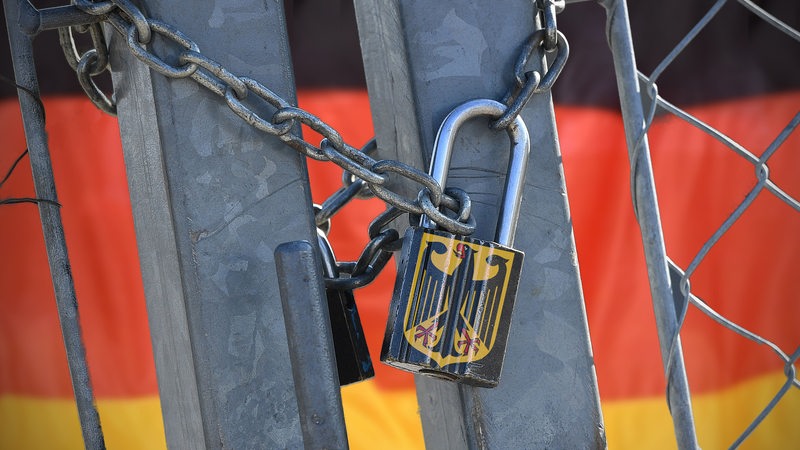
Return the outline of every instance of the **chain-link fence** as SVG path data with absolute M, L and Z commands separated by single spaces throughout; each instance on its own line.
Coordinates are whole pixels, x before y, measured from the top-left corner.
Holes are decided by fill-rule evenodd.
M 645 246 L 668 388 L 667 395 L 680 448 L 697 446 L 688 387 L 693 386 L 691 377 L 687 380 L 679 335 L 687 320 L 704 320 L 691 315 L 698 310 L 725 329 L 718 330 L 762 345 L 754 351 L 773 354 L 750 362 L 750 350 L 741 354 L 707 343 L 720 341 L 698 333 L 685 335 L 687 365 L 706 354 L 702 369 L 725 375 L 741 371 L 750 377 L 783 370 L 783 382 L 772 382 L 774 394 L 766 398 L 753 391 L 749 401 L 760 403 L 760 410 L 732 443 L 724 443 L 734 448 L 743 443 L 765 420 L 781 401 L 797 393 L 793 388 L 800 388 L 796 372 L 800 349 L 796 333 L 792 333 L 791 304 L 796 302 L 791 289 L 793 253 L 797 252 L 797 184 L 790 173 L 799 141 L 793 133 L 800 123 L 796 94 L 762 93 L 702 108 L 692 105 L 681 107 L 669 102 L 669 92 L 659 92 L 659 82 L 669 78 L 669 69 L 694 46 L 703 45 L 704 52 L 717 52 L 734 41 L 704 42 L 703 30 L 729 9 L 744 8 L 749 14 L 749 30 L 772 28 L 766 32 L 783 34 L 780 49 L 768 48 L 770 54 L 780 53 L 787 61 L 797 57 L 799 31 L 777 17 L 748 0 L 733 2 L 718 0 L 649 74 L 639 73 L 625 53 L 633 47 L 624 37 L 623 21 L 609 19 L 609 37 L 619 77 L 628 77 L 629 96 L 622 101 L 630 150 L 632 195 Z M 660 176 L 661 165 L 684 166 L 678 176 Z M 660 148 L 665 132 L 680 148 Z M 681 78 L 681 86 L 701 85 L 698 79 Z M 702 74 L 722 83 L 726 73 Z M 621 5 L 616 4 L 608 15 L 619 18 Z M 659 207 L 654 192 L 656 187 L 665 200 Z M 635 94 L 637 73 L 642 98 Z M 732 37 L 743 30 L 729 30 Z M 697 75 L 706 68 L 694 67 Z M 770 126 L 779 120 L 781 129 Z M 739 58 L 746 65 L 754 61 Z M 737 342 L 736 349 L 746 347 Z

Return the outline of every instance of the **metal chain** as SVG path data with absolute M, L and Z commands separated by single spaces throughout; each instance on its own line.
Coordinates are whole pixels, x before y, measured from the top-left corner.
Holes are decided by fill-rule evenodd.
M 438 206 L 443 195 L 442 188 L 427 173 L 396 161 L 388 160 L 378 161 L 346 143 L 338 132 L 312 113 L 291 105 L 278 95 L 255 80 L 235 75 L 218 62 L 202 54 L 197 44 L 174 27 L 158 20 L 145 17 L 139 9 L 127 0 L 106 0 L 102 2 L 83 1 L 76 1 L 76 5 L 87 13 L 105 15 L 107 20 L 117 31 L 126 36 L 129 49 L 140 60 L 156 72 L 171 78 L 191 78 L 210 91 L 223 98 L 234 113 L 259 130 L 279 138 L 288 145 L 306 156 L 317 160 L 334 162 L 353 176 L 364 181 L 371 191 L 386 202 L 407 212 L 419 214 L 424 211 L 417 198 L 407 199 L 385 187 L 390 173 L 412 180 L 431 192 L 434 205 Z M 149 49 L 148 43 L 156 34 L 180 48 L 176 63 L 170 63 Z M 296 132 L 298 123 L 306 125 L 324 137 L 318 147 L 306 141 Z M 456 220 L 449 218 L 438 225 L 446 229 L 460 228 Z M 275 110 L 269 118 L 258 111 L 264 111 L 264 101 Z
M 147 17 L 130 0 L 72 0 L 77 7 L 88 14 L 101 17 L 125 38 L 131 53 L 154 71 L 170 78 L 190 78 L 224 100 L 233 112 L 256 129 L 278 138 L 290 147 L 310 158 L 322 161 L 331 161 L 344 169 L 343 187 L 320 206 L 315 206 L 315 223 L 326 233 L 330 226 L 330 218 L 348 202 L 355 198 L 379 197 L 391 207 L 374 220 L 369 229 L 370 241 L 356 262 L 337 263 L 340 272 L 349 274 L 349 278 L 327 279 L 328 288 L 353 289 L 370 283 L 402 245 L 397 230 L 383 228 L 400 215 L 406 213 L 412 218 L 425 214 L 434 218 L 438 226 L 455 234 L 468 235 L 474 231 L 475 224 L 470 212 L 471 203 L 466 192 L 456 189 L 445 190 L 429 174 L 395 160 L 375 160 L 369 155 L 376 146 L 373 140 L 360 150 L 345 143 L 340 134 L 314 114 L 292 105 L 256 80 L 232 73 L 220 63 L 202 54 L 197 44 L 170 24 Z M 535 32 L 524 45 L 514 69 L 515 82 L 502 100 L 508 107 L 505 114 L 490 126 L 494 129 L 502 129 L 512 123 L 533 94 L 549 90 L 563 67 L 568 55 L 568 46 L 564 37 L 556 28 L 555 17 L 558 7 L 556 0 L 537 0 L 538 9 L 544 11 L 546 28 Z M 86 93 L 100 109 L 113 114 L 116 108 L 90 79 L 108 68 L 108 52 L 97 24 L 88 26 L 95 47 L 79 57 L 69 29 L 60 32 L 67 59 L 76 70 Z M 386 186 L 391 173 L 422 186 L 415 198 L 406 198 Z M 525 68 L 530 57 L 540 47 L 550 52 L 557 52 L 552 64 L 543 74 Z M 153 52 L 150 43 L 155 34 L 179 48 L 176 61 L 172 63 Z M 307 142 L 297 132 L 301 123 L 324 136 L 318 147 Z M 265 114 L 267 104 L 272 108 L 271 117 Z M 454 212 L 445 214 L 442 209 Z
M 322 147 L 328 157 L 345 169 L 343 176 L 343 186 L 333 194 L 320 206 L 315 205 L 315 223 L 326 235 L 329 231 L 331 217 L 354 198 L 366 198 L 377 196 L 392 206 L 370 223 L 368 231 L 371 240 L 356 262 L 337 263 L 340 273 L 350 273 L 350 278 L 326 279 L 326 287 L 337 289 L 354 289 L 370 283 L 386 263 L 393 252 L 401 248 L 402 241 L 395 230 L 384 230 L 387 225 L 404 213 L 408 213 L 411 223 L 419 223 L 420 215 L 425 214 L 442 227 L 455 234 L 468 235 L 475 231 L 476 224 L 470 213 L 471 201 L 467 193 L 461 189 L 449 188 L 445 190 L 429 177 L 421 176 L 418 170 L 396 161 L 381 161 L 372 166 L 373 170 L 380 173 L 393 171 L 424 186 L 420 191 L 415 202 L 406 200 L 377 183 L 371 184 L 357 173 L 359 166 L 353 165 L 354 173 L 350 173 L 347 160 L 338 161 L 333 159 L 334 152 L 328 153 L 331 144 L 323 140 Z M 535 31 L 522 47 L 514 68 L 514 84 L 507 92 L 501 101 L 509 107 L 501 117 L 489 126 L 495 130 L 504 129 L 512 123 L 534 94 L 549 91 L 562 71 L 569 54 L 569 48 L 565 36 L 557 29 L 556 14 L 563 11 L 565 4 L 564 0 L 535 0 L 536 6 L 535 15 L 542 14 L 545 28 Z M 538 71 L 525 69 L 533 54 L 541 55 L 540 48 L 548 53 L 556 52 L 551 63 L 542 74 Z M 365 155 L 373 152 L 377 148 L 374 138 L 360 150 Z M 457 213 L 455 220 L 442 212 L 442 208 Z M 315 154 L 305 153 L 313 158 Z
M 352 262 L 336 262 L 335 277 L 324 276 L 326 288 L 340 290 L 353 290 L 367 285 L 372 282 L 387 264 L 393 253 L 401 249 L 402 242 L 396 229 L 386 229 L 390 222 L 405 213 L 396 207 L 390 207 L 374 219 L 368 229 L 370 240 L 358 259 Z M 319 223 L 319 217 L 326 216 L 324 203 L 323 206 L 314 205 L 318 223 L 317 227 L 319 233 L 326 237 L 330 227 L 330 218 Z M 342 189 L 348 191 L 363 180 L 360 180 Z M 330 248 L 330 244 L 325 238 L 326 244 Z M 347 274 L 349 277 L 342 277 L 341 274 Z M 338 197 L 335 193 L 331 198 Z
M 354 199 L 368 199 L 374 197 L 365 180 L 356 177 L 346 170 L 344 170 L 342 178 L 342 187 L 334 193 L 319 206 L 315 212 L 315 220 L 316 226 L 322 230 L 327 235 L 330 228 L 330 219 L 344 206 Z M 374 153 L 377 149 L 376 139 L 373 138 L 366 144 L 362 147 L 361 152 L 368 155 Z
M 58 30 L 60 43 L 66 59 L 71 68 L 76 71 L 77 77 L 82 88 L 92 102 L 101 110 L 116 117 L 116 105 L 97 87 L 92 78 L 109 70 L 108 50 L 99 23 L 93 23 L 78 27 L 62 28 Z M 78 50 L 74 39 L 73 30 L 82 33 L 89 33 L 92 43 L 92 48 L 81 54 Z
M 536 30 L 523 45 L 514 67 L 514 83 L 508 90 L 501 100 L 508 108 L 502 116 L 489 126 L 494 130 L 501 130 L 507 128 L 516 118 L 534 94 L 545 92 L 551 89 L 565 65 L 569 55 L 569 45 L 564 35 L 557 29 L 556 14 L 564 9 L 564 0 L 536 0 L 536 14 L 542 13 L 545 28 Z M 549 66 L 544 64 L 543 74 L 536 70 L 526 70 L 526 66 L 533 55 L 541 58 L 543 54 L 556 52 Z

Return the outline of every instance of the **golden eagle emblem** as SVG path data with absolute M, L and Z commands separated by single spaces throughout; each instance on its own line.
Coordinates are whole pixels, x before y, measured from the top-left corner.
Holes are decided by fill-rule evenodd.
M 424 354 L 441 367 L 452 364 L 477 361 L 489 355 L 496 340 L 508 291 L 512 267 L 518 270 L 522 254 L 490 242 L 484 243 L 475 239 L 445 235 L 427 229 L 422 235 L 416 259 L 410 257 L 408 263 L 416 263 L 408 295 L 403 323 L 404 339 L 415 349 Z

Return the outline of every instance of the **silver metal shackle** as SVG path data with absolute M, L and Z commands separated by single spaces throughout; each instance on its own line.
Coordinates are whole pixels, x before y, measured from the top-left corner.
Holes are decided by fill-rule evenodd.
M 321 259 L 322 262 L 323 276 L 327 278 L 335 278 L 340 274 L 336 265 L 336 260 L 331 246 L 323 231 L 317 228 L 317 236 Z
M 511 149 L 504 190 L 495 237 L 497 243 L 508 246 L 513 245 L 530 149 L 530 140 L 528 130 L 522 118 L 519 116 L 505 129 L 511 141 Z M 456 134 L 463 123 L 470 119 L 481 116 L 487 116 L 493 120 L 500 118 L 506 110 L 506 105 L 490 99 L 476 99 L 464 103 L 456 107 L 446 116 L 436 136 L 429 173 L 444 189 L 446 183 Z M 421 225 L 432 229 L 436 224 L 423 214 Z

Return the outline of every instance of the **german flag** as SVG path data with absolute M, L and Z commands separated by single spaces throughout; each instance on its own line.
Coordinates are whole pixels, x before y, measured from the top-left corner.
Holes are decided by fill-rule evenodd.
M 675 448 L 673 430 L 665 399 L 665 384 L 640 237 L 631 202 L 629 165 L 611 58 L 605 40 L 605 10 L 592 2 L 569 4 L 557 23 L 572 45 L 570 59 L 554 89 L 556 115 L 608 443 L 611 449 Z M 108 448 L 153 449 L 166 447 L 127 185 L 116 120 L 98 111 L 84 96 L 61 53 L 53 31 L 36 38 L 36 54 L 57 187 L 79 302 L 90 371 Z M 79 449 L 83 445 L 60 333 L 38 212 L 33 204 L 0 205 L 0 449 Z M 658 79 L 660 95 L 722 132 L 759 157 L 800 110 L 800 44 L 736 2 L 729 2 Z M 789 355 L 800 345 L 800 308 L 795 275 L 800 266 L 800 213 L 772 194 L 764 191 L 713 247 L 691 278 L 692 292 L 729 319 L 775 343 Z M 705 133 L 673 115 L 656 116 L 649 137 L 668 255 L 684 269 L 758 182 L 754 165 Z M 706 449 L 728 448 L 787 381 L 784 364 L 769 348 L 740 337 L 690 306 L 681 334 L 699 442 Z M 286 3 L 300 106 L 320 116 L 357 147 L 373 135 L 352 5 L 349 1 L 294 0 Z M 376 363 L 375 379 L 342 388 L 348 432 L 353 449 L 424 447 L 412 376 Z M 641 72 L 651 72 L 715 2 L 708 0 L 681 0 L 673 2 L 633 2 L 629 5 L 637 60 Z M 745 442 L 745 449 L 782 449 L 800 446 L 800 394 L 794 386 Z M 339 259 L 354 260 L 367 241 L 366 224 L 385 208 L 380 200 L 356 201 L 335 217 L 330 237 Z M 378 361 L 395 272 L 390 265 L 371 286 L 355 292 L 373 360 Z M 0 87 L 0 175 L 4 174 L 26 147 L 14 87 Z M 768 161 L 770 179 L 792 198 L 800 198 L 800 178 L 790 173 L 800 165 L 800 136 L 794 132 Z M 314 200 L 319 203 L 340 187 L 341 171 L 330 164 L 308 161 Z M 0 189 L 0 198 L 33 197 L 32 175 L 24 158 Z M 773 0 L 758 4 L 793 28 L 800 29 L 800 2 Z M 0 74 L 11 75 L 8 45 L 0 44 Z M 305 135 L 312 143 L 320 137 L 305 129 Z

